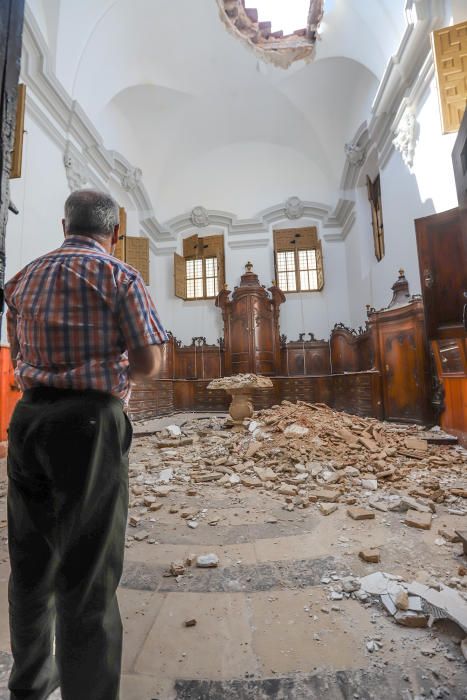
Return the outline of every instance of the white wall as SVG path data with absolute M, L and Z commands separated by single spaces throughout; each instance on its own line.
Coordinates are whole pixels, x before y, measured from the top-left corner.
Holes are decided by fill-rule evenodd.
M 455 134 L 442 135 L 436 88 L 434 81 L 417 111 L 418 135 L 413 167 L 409 169 L 398 151 L 393 150 L 387 162 L 380 170 L 385 241 L 385 257 L 378 263 L 374 254 L 370 207 L 364 182 L 367 173 L 374 178 L 373 168 L 364 172 L 355 191 L 356 221 L 346 239 L 345 243 L 348 274 L 351 324 L 357 327 L 365 320 L 365 303 L 380 309 L 388 304 L 392 296 L 390 288 L 397 278 L 399 269 L 403 268 L 409 281 L 411 294 L 420 293 L 420 285 L 414 219 L 449 209 L 458 206 L 451 157 Z
M 6 233 L 6 281 L 25 265 L 45 252 L 61 245 L 63 238 L 61 219 L 63 215 L 63 204 L 69 193 L 63 162 L 63 153 L 26 112 L 22 174 L 22 178 L 10 181 L 11 191 L 11 199 L 19 210 L 19 215 L 9 214 Z M 6 341 L 5 319 L 2 325 L 2 342 Z
M 286 294 L 286 303 L 281 306 L 280 329 L 291 340 L 296 340 L 300 332 L 312 332 L 318 338 L 327 338 L 332 327 L 338 321 L 349 322 L 350 316 L 348 303 L 345 247 L 343 242 L 322 240 L 325 281 L 324 289 L 319 292 Z M 180 340 L 187 345 L 194 336 L 205 336 L 209 343 L 214 343 L 223 334 L 221 311 L 215 307 L 214 300 L 196 301 L 183 301 L 174 296 L 173 255 L 153 255 L 151 261 L 151 291 L 164 324 Z M 275 276 L 272 226 L 269 232 L 269 242 L 267 246 L 230 247 L 227 232 L 213 226 L 203 230 L 201 235 L 224 233 L 226 263 L 226 281 L 231 292 L 239 283 L 247 262 L 252 262 L 261 284 L 269 288 Z M 292 223 L 288 220 L 278 222 L 273 228 L 299 227 L 318 224 L 307 218 L 302 218 Z M 194 230 L 185 233 L 183 237 L 194 234 Z M 180 240 L 179 254 L 183 246 Z

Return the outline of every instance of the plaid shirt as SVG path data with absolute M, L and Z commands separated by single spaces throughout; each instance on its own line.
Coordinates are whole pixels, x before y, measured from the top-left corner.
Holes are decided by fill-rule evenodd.
M 88 236 L 67 236 L 62 246 L 30 263 L 5 285 L 5 299 L 8 306 L 7 327 L 12 356 L 18 359 L 15 374 L 21 389 L 45 386 L 78 390 L 94 389 L 115 395 L 126 403 L 130 393 L 128 350 L 166 342 L 168 338 L 140 275 L 135 269 L 108 254 L 101 245 Z

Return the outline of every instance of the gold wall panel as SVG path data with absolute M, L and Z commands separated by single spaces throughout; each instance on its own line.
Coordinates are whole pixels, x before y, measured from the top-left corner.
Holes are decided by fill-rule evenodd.
M 438 30 L 433 33 L 433 48 L 435 57 L 437 78 L 443 133 L 448 133 L 458 131 L 467 102 L 467 20 L 458 24 Z

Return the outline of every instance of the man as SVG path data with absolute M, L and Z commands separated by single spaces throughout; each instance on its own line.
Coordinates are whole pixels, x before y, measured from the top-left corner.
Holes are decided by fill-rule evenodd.
M 14 412 L 9 429 L 8 472 L 8 518 L 11 571 L 9 590 L 11 644 L 14 662 L 9 682 L 11 700 L 44 700 L 60 684 L 63 700 L 118 700 L 123 634 L 116 593 L 122 570 L 128 503 L 128 454 L 132 436 L 131 425 L 123 409 L 129 398 L 130 380 L 154 376 L 159 365 L 158 345 L 168 340 L 139 272 L 112 256 L 119 235 L 118 206 L 109 195 L 87 189 L 72 193 L 65 202 L 64 245 L 27 265 L 6 285 L 5 296 L 8 307 L 8 333 L 17 380 L 24 393 Z M 57 652 L 53 657 L 54 634 Z

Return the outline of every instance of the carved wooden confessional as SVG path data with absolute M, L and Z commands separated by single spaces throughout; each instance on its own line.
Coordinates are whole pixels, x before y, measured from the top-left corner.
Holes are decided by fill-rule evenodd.
M 240 285 L 233 290 L 232 299 L 228 299 L 231 293 L 226 287 L 221 291 L 216 300 L 216 305 L 222 310 L 224 325 L 225 374 L 252 373 L 263 375 L 275 375 L 280 374 L 281 359 L 280 354 L 279 308 L 286 298 L 279 288 L 273 286 L 266 290 L 265 286 L 260 284 L 257 274 L 252 269 L 252 263 L 245 265 L 246 272 L 242 275 Z

